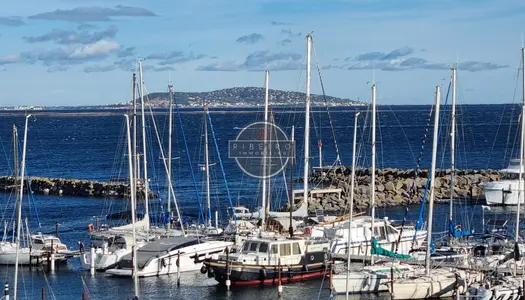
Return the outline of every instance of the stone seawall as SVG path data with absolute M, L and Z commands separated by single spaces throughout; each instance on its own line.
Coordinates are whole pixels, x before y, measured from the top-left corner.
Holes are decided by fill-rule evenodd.
M 122 198 L 129 197 L 129 184 L 125 182 L 117 183 L 119 182 L 113 183 L 73 179 L 53 178 L 29 177 L 31 190 L 36 194 L 54 195 L 89 197 L 111 197 Z M 14 176 L 0 176 L 0 191 L 7 192 L 14 191 L 17 185 L 19 185 L 19 180 L 17 181 Z M 139 185 L 137 194 L 138 198 L 144 198 L 144 191 L 143 186 Z M 150 192 L 150 197 L 156 197 L 156 195 Z
M 428 174 L 430 170 L 405 170 L 388 168 L 376 171 L 376 207 L 390 207 L 415 203 L 419 203 L 424 194 Z M 314 212 L 316 208 L 323 208 L 325 212 L 341 213 L 347 210 L 349 206 L 350 190 L 350 178 L 351 168 L 332 172 L 325 176 L 318 174 L 312 178 L 312 183 L 320 183 L 342 189 L 341 199 L 335 194 L 326 194 L 319 197 L 311 198 L 309 205 L 309 212 Z M 472 200 L 482 199 L 483 194 L 481 183 L 491 181 L 496 181 L 500 178 L 498 172 L 494 170 L 456 170 L 453 198 L 462 198 Z M 359 209 L 367 209 L 370 205 L 371 187 L 371 169 L 358 169 L 356 173 L 354 193 L 354 208 Z M 436 170 L 436 180 L 435 184 L 436 202 L 448 202 L 451 191 L 451 180 L 450 169 L 445 170 Z

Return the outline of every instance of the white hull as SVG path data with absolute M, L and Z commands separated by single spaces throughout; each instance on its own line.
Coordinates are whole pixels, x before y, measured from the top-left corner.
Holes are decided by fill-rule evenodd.
M 487 205 L 517 205 L 519 200 L 518 197 L 519 180 L 500 180 L 502 181 L 484 182 L 483 187 L 484 193 Z M 520 204 L 524 203 L 523 196 Z
M 351 270 L 348 276 L 348 293 L 377 293 L 390 291 L 391 272 L 393 268 L 394 279 L 401 278 L 414 273 L 414 270 L 419 270 L 418 268 L 414 269 L 411 265 L 387 262 L 370 266 L 366 266 L 361 270 Z M 347 284 L 347 275 L 346 272 L 341 274 L 333 275 L 332 279 L 334 292 L 337 294 L 346 294 Z
M 165 255 L 158 257 L 152 257 L 145 266 L 137 271 L 137 275 L 140 277 L 145 277 L 172 274 L 179 272 L 197 271 L 201 269 L 203 265 L 202 263 L 205 258 L 212 258 L 217 259 L 219 255 L 223 253 L 226 247 L 234 246 L 232 242 L 214 241 L 209 241 L 186 247 L 173 251 Z M 132 277 L 132 268 L 114 268 L 106 271 L 106 273 L 114 276 L 127 277 Z M 180 260 L 179 267 L 177 267 L 177 260 L 179 256 L 180 251 Z
M 312 236 L 317 237 L 324 237 L 334 240 L 330 250 L 332 254 L 339 255 L 346 255 L 348 250 L 348 236 L 351 232 L 351 255 L 353 259 L 365 259 L 370 258 L 372 243 L 371 244 L 372 237 L 370 229 L 371 225 L 371 218 L 367 216 L 363 216 L 354 218 L 351 231 L 349 230 L 347 221 L 333 225 L 323 226 L 319 226 L 312 228 Z M 426 238 L 427 234 L 426 230 L 420 230 L 416 231 L 413 227 L 406 226 L 402 232 L 388 221 L 383 219 L 376 219 L 375 229 L 377 233 L 373 236 L 377 239 L 379 247 L 392 252 L 396 252 L 396 245 L 399 239 L 398 254 L 410 254 L 411 249 L 416 249 L 421 247 Z M 399 238 L 400 233 L 402 235 L 400 240 Z
M 110 253 L 103 253 L 101 249 L 97 249 L 97 251 L 95 254 L 95 270 L 100 271 L 104 271 L 115 266 L 125 255 L 131 253 L 131 249 L 121 249 L 114 251 Z M 84 252 L 80 257 L 81 263 L 84 270 L 90 270 L 91 262 L 91 252 Z
M 392 299 L 420 299 L 435 298 L 452 297 L 459 293 L 462 294 L 466 292 L 467 288 L 467 281 L 473 280 L 477 275 L 471 276 L 462 271 L 450 271 L 446 269 L 434 269 L 430 271 L 430 275 L 424 275 L 424 268 L 421 268 L 417 275 L 409 276 L 394 281 L 393 286 L 393 294 Z
M 359 293 L 372 293 L 389 292 L 389 275 L 383 274 L 378 274 L 370 272 L 362 272 L 357 271 L 348 273 L 348 292 L 352 294 Z M 335 294 L 346 294 L 346 283 L 347 281 L 346 274 L 341 274 L 333 276 L 333 290 Z
M 14 265 L 16 261 L 16 246 L 12 245 L 9 243 L 7 244 L 0 245 L 0 265 Z M 19 251 L 19 262 L 18 260 L 19 265 L 30 265 L 30 253 L 29 248 L 20 248 Z M 36 260 L 32 263 L 36 264 Z
M 467 297 L 470 299 L 483 300 L 489 300 L 493 299 L 504 300 L 516 300 L 520 299 L 521 287 L 522 283 L 518 280 L 515 282 L 509 282 L 496 285 L 488 287 L 478 284 L 470 286 L 467 293 Z

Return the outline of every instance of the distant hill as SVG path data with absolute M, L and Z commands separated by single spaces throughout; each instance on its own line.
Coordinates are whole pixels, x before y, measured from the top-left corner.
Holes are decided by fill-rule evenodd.
M 247 107 L 260 106 L 264 105 L 264 101 L 265 89 L 260 87 L 236 87 L 232 88 L 218 90 L 207 92 L 175 92 L 174 97 L 177 104 L 182 106 L 191 107 L 201 107 L 204 103 L 208 103 L 212 107 Z M 269 89 L 270 99 L 271 106 L 283 106 L 304 104 L 305 100 L 305 93 Z M 324 105 L 333 106 L 340 106 L 359 105 L 363 104 L 362 102 L 348 99 L 343 99 L 335 97 L 318 95 L 311 95 L 311 104 L 314 106 Z M 158 107 L 163 107 L 168 105 L 169 97 L 169 92 L 153 93 L 148 94 L 148 99 L 151 106 Z
M 174 98 L 177 104 L 181 107 L 202 107 L 203 103 L 208 103 L 212 108 L 243 107 L 255 107 L 264 105 L 264 98 L 265 92 L 264 88 L 258 87 L 236 87 L 232 88 L 218 90 L 207 92 L 175 92 Z M 51 107 L 39 106 L 0 107 L 0 111 L 54 110 L 87 110 L 128 109 L 131 105 L 131 101 L 114 104 L 100 105 L 68 106 L 55 106 Z M 289 106 L 304 105 L 306 96 L 305 93 L 299 92 L 284 91 L 269 89 L 271 106 Z M 342 106 L 363 105 L 363 102 L 329 96 L 324 97 L 321 95 L 311 95 L 311 106 Z M 146 105 L 157 108 L 167 107 L 169 102 L 169 92 L 148 93 Z

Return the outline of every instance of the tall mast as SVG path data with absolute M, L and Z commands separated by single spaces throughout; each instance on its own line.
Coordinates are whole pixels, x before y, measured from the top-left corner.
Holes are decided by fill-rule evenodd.
M 525 69 L 525 46 L 522 50 L 522 74 L 523 80 L 522 84 L 523 94 L 523 99 L 521 117 L 521 132 L 520 155 L 520 164 L 519 183 L 518 200 L 516 218 L 515 243 L 517 243 L 519 238 L 520 205 L 522 201 L 524 189 L 523 184 L 524 184 L 523 180 L 524 162 L 525 140 L 525 73 L 524 75 Z
M 455 137 L 456 115 L 456 78 L 457 68 L 453 66 L 452 71 L 452 98 L 451 133 L 451 149 L 450 147 L 451 155 L 451 178 L 450 187 L 449 216 L 449 221 L 452 222 L 453 216 L 453 197 L 454 193 L 455 165 Z
M 354 191 L 355 179 L 356 157 L 357 131 L 358 125 L 358 117 L 360 113 L 358 111 L 355 115 L 354 128 L 352 158 L 352 165 L 351 180 L 350 203 L 348 227 L 347 253 L 347 262 L 348 268 L 346 276 L 346 300 L 350 299 L 349 298 L 349 275 L 350 271 L 349 270 L 351 259 L 351 241 L 352 243 L 351 235 L 352 231 L 351 230 L 353 218 L 353 211 Z
M 307 41 L 307 49 L 306 72 L 306 97 L 305 120 L 305 127 L 304 150 L 304 199 L 305 203 L 308 203 L 309 166 L 310 138 L 310 94 L 311 58 L 311 48 L 312 38 L 311 34 L 306 35 Z
M 173 101 L 174 94 L 173 87 L 173 86 L 170 81 L 168 85 L 169 93 L 169 119 L 168 142 L 168 185 L 172 184 L 171 183 L 172 169 L 172 129 L 173 125 L 172 123 Z M 168 192 L 167 207 L 168 215 L 171 221 L 171 193 Z M 171 223 L 169 223 L 168 226 L 169 227 Z
M 292 124 L 291 139 L 291 140 L 293 144 L 290 162 L 290 185 L 289 187 L 290 191 L 289 210 L 290 214 L 289 219 L 290 224 L 289 225 L 289 233 L 291 239 L 293 236 L 293 227 L 292 223 L 293 217 L 293 206 L 295 202 L 293 188 L 293 170 L 295 162 L 295 129 L 293 125 Z
M 18 192 L 19 192 L 18 188 L 19 170 L 19 165 L 18 150 L 19 152 L 18 145 L 18 131 L 16 125 L 13 124 L 13 151 L 14 157 L 13 155 L 14 162 L 14 166 L 15 186 L 15 194 L 18 198 Z M 16 210 L 18 213 L 18 206 L 16 206 Z M 18 200 L 17 198 L 16 204 L 18 205 Z M 4 239 L 6 235 L 7 237 L 7 234 L 5 234 Z
M 138 164 L 139 162 L 137 154 L 137 126 L 138 128 L 137 119 L 137 99 L 136 94 L 137 86 L 136 84 L 137 76 L 135 72 L 133 72 L 133 87 L 132 93 L 133 97 L 132 101 L 133 105 L 133 133 L 132 148 L 134 176 L 134 180 L 138 179 L 140 175 L 138 173 Z M 135 184 L 136 186 L 136 181 Z
M 206 103 L 204 103 L 204 125 L 205 147 L 205 162 L 206 182 L 206 186 L 207 212 L 208 210 L 207 217 L 207 227 L 211 227 L 212 222 L 211 207 L 210 182 L 209 161 L 209 153 L 208 130 L 208 123 L 206 118 L 208 110 L 208 107 Z
M 426 268 L 426 275 L 430 275 L 430 269 L 432 237 L 433 208 L 434 204 L 435 190 L 435 176 L 436 162 L 437 152 L 438 130 L 439 124 L 440 102 L 440 85 L 436 86 L 435 113 L 434 129 L 432 154 L 431 169 L 430 195 L 428 217 L 427 243 L 425 264 Z
M 20 238 L 22 222 L 21 212 L 22 206 L 25 169 L 26 148 L 27 144 L 28 121 L 30 116 L 30 114 L 26 116 L 25 123 L 24 135 L 23 146 L 22 158 L 20 174 L 20 186 L 18 202 L 17 221 L 17 228 L 16 226 L 17 231 L 16 246 L 15 265 L 14 284 L 14 294 L 13 299 L 16 300 L 17 298 L 17 290 L 18 278 L 19 262 L 20 242 Z
M 263 167 L 262 190 L 262 197 L 261 202 L 263 213 L 261 217 L 262 227 L 264 230 L 264 226 L 266 217 L 266 200 L 268 193 L 268 184 L 269 180 L 266 178 L 267 174 L 267 164 L 268 166 L 267 157 L 267 149 L 268 129 L 267 122 L 268 124 L 269 104 L 269 71 L 265 71 L 265 95 L 264 118 L 264 151 L 265 153 L 263 157 Z
M 145 214 L 144 218 L 149 218 L 149 200 L 148 202 L 149 194 L 149 187 L 147 171 L 147 146 L 145 116 L 145 108 L 144 87 L 142 63 L 143 61 L 139 60 L 139 72 L 141 104 L 142 131 L 143 153 L 142 152 L 143 158 L 143 167 L 144 179 L 143 179 L 145 198 Z M 149 225 L 148 226 L 149 229 Z
M 128 156 L 128 165 L 130 181 L 131 210 L 132 218 L 132 236 L 133 240 L 132 245 L 132 263 L 133 265 L 132 270 L 132 274 L 134 285 L 135 296 L 139 297 L 139 288 L 137 270 L 138 272 L 138 264 L 136 248 L 136 230 L 135 226 L 136 218 L 136 182 L 134 178 L 133 162 L 132 153 L 131 137 L 129 120 L 129 116 L 125 114 L 126 122 L 127 134 Z
M 371 231 L 372 239 L 375 235 L 375 194 L 376 160 L 376 86 L 374 83 L 371 88 L 372 92 L 372 159 L 371 190 Z M 371 255 L 371 264 L 374 264 L 374 257 L 375 256 Z

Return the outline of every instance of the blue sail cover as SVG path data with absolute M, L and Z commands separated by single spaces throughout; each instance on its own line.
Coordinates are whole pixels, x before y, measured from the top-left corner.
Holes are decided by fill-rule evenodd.
M 466 236 L 468 236 L 472 234 L 471 230 L 466 230 L 458 229 L 453 221 L 450 221 L 449 224 L 449 234 L 456 238 L 460 238 Z

